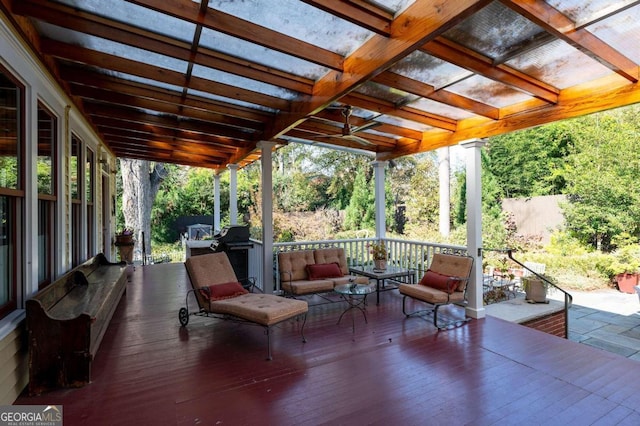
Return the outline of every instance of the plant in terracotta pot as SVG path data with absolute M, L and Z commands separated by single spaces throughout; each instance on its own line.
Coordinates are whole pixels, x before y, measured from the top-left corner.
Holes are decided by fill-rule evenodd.
M 525 292 L 525 300 L 531 303 L 548 303 L 547 296 L 548 292 L 554 290 L 553 284 L 557 283 L 554 278 L 545 274 L 541 274 L 542 279 L 539 277 L 534 275 L 522 277 L 522 287 Z
M 133 242 L 133 236 L 134 232 L 132 228 L 124 227 L 120 232 L 116 234 L 116 244 L 129 244 Z
M 369 251 L 374 261 L 374 269 L 379 270 L 385 270 L 387 266 L 388 252 L 386 246 L 381 240 L 380 242 L 372 243 L 368 245 Z
M 622 247 L 611 254 L 611 262 L 605 266 L 605 272 L 621 292 L 628 293 L 635 293 L 634 287 L 639 284 L 640 270 L 640 247 L 636 244 L 626 246 Z

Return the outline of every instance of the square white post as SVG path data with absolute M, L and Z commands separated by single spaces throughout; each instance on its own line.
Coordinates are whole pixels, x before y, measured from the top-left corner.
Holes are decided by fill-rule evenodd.
M 273 179 L 272 150 L 276 143 L 268 141 L 262 141 L 257 145 L 261 150 L 261 165 L 262 171 L 261 175 L 262 183 L 262 224 L 263 232 L 262 236 L 263 246 L 263 289 L 265 294 L 271 294 L 274 290 L 273 272 L 274 268 L 273 235 Z
M 437 149 L 439 169 L 439 232 L 444 237 L 448 237 L 450 233 L 450 149 L 449 146 Z
M 376 239 L 384 239 L 386 235 L 385 187 L 385 168 L 389 162 L 386 161 L 372 161 L 372 165 L 374 169 L 375 187 L 375 213 L 376 235 Z
M 238 210 L 237 203 L 237 176 L 238 164 L 229 164 L 227 167 L 230 173 L 229 192 L 230 196 L 229 203 L 229 207 L 230 225 L 236 225 L 237 223 Z
M 217 172 L 214 176 L 214 224 L 213 222 L 214 233 L 218 233 L 221 229 L 220 224 L 221 220 L 220 197 L 220 176 Z
M 486 142 L 480 139 L 474 139 L 460 144 L 463 148 L 467 149 L 466 178 L 467 236 L 467 245 L 469 255 L 473 257 L 474 261 L 471 277 L 468 289 L 468 305 L 466 309 L 467 315 L 474 318 L 485 318 L 485 312 L 482 295 L 483 295 L 482 260 L 481 247 L 482 249 L 482 197 L 481 174 L 481 150 Z

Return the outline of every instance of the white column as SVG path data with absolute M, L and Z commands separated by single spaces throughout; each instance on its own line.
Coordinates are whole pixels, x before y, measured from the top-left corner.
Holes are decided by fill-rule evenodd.
M 449 146 L 437 149 L 439 169 L 439 232 L 444 237 L 448 237 L 450 232 L 450 151 Z
M 221 229 L 220 224 L 221 213 L 220 204 L 220 176 L 217 172 L 214 176 L 214 221 L 213 225 L 214 233 L 218 233 Z
M 375 208 L 376 238 L 381 239 L 386 238 L 386 232 L 385 189 L 385 168 L 388 162 L 384 161 L 372 161 L 372 165 L 374 169 L 375 187 Z
M 467 244 L 469 255 L 474 258 L 474 262 L 471 280 L 469 284 L 468 297 L 469 304 L 466 309 L 467 315 L 474 318 L 485 318 L 485 312 L 482 295 L 483 295 L 482 258 L 481 250 L 482 246 L 482 220 L 481 165 L 481 148 L 485 145 L 485 141 L 480 139 L 473 139 L 460 144 L 463 148 L 467 149 L 466 178 L 467 235 Z
M 229 211 L 230 225 L 236 225 L 237 223 L 238 210 L 237 203 L 237 174 L 238 164 L 230 164 L 226 167 L 228 167 L 230 173 L 229 194 Z
M 262 171 L 261 175 L 262 195 L 262 224 L 263 232 L 262 236 L 263 246 L 263 289 L 265 294 L 271 294 L 274 290 L 273 272 L 274 268 L 273 247 L 273 183 L 272 148 L 277 144 L 269 141 L 262 141 L 257 145 L 261 150 L 261 167 Z

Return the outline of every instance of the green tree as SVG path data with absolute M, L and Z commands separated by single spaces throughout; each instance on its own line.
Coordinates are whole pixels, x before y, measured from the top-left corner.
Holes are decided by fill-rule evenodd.
M 570 155 L 563 173 L 570 199 L 564 209 L 568 230 L 583 243 L 608 252 L 615 248 L 619 237 L 637 242 L 640 235 L 640 187 L 636 184 L 640 179 L 640 108 L 633 107 L 608 112 L 571 121 L 575 139 L 575 146 Z
M 365 169 L 359 169 L 356 173 L 353 189 L 349 204 L 346 209 L 345 214 L 345 221 L 344 226 L 346 230 L 375 229 L 375 195 L 372 186 L 372 182 L 367 180 Z
M 566 157 L 573 142 L 571 127 L 566 121 L 498 136 L 490 138 L 486 149 L 490 158 L 488 170 L 493 174 L 505 197 L 509 198 L 556 194 L 563 193 L 566 184 L 562 174 L 558 172 L 563 168 Z

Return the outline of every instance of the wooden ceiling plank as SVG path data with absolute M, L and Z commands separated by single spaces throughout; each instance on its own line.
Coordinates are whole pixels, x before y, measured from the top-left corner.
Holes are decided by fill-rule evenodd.
M 584 28 L 577 28 L 574 22 L 559 11 L 542 0 L 500 0 L 503 4 L 532 21 L 552 34 L 568 43 L 633 83 L 638 82 L 640 69 L 637 64 Z
M 206 156 L 207 158 L 214 159 L 221 162 L 226 160 L 231 156 L 227 155 L 223 155 L 210 147 L 209 149 L 196 148 L 192 145 L 188 144 L 172 143 L 153 139 L 149 140 L 125 137 L 117 135 L 106 135 L 105 137 L 109 142 L 110 146 L 115 149 L 119 148 L 124 149 L 124 145 L 131 145 L 131 147 L 155 151 L 159 150 L 170 151 L 176 153 L 182 153 L 197 156 Z
M 211 8 L 208 8 L 207 13 L 201 18 L 199 14 L 199 5 L 190 0 L 164 0 L 160 2 L 156 0 L 126 0 L 132 3 L 194 23 L 265 47 L 309 61 L 313 63 L 337 70 L 342 68 L 342 56 L 294 38 Z

